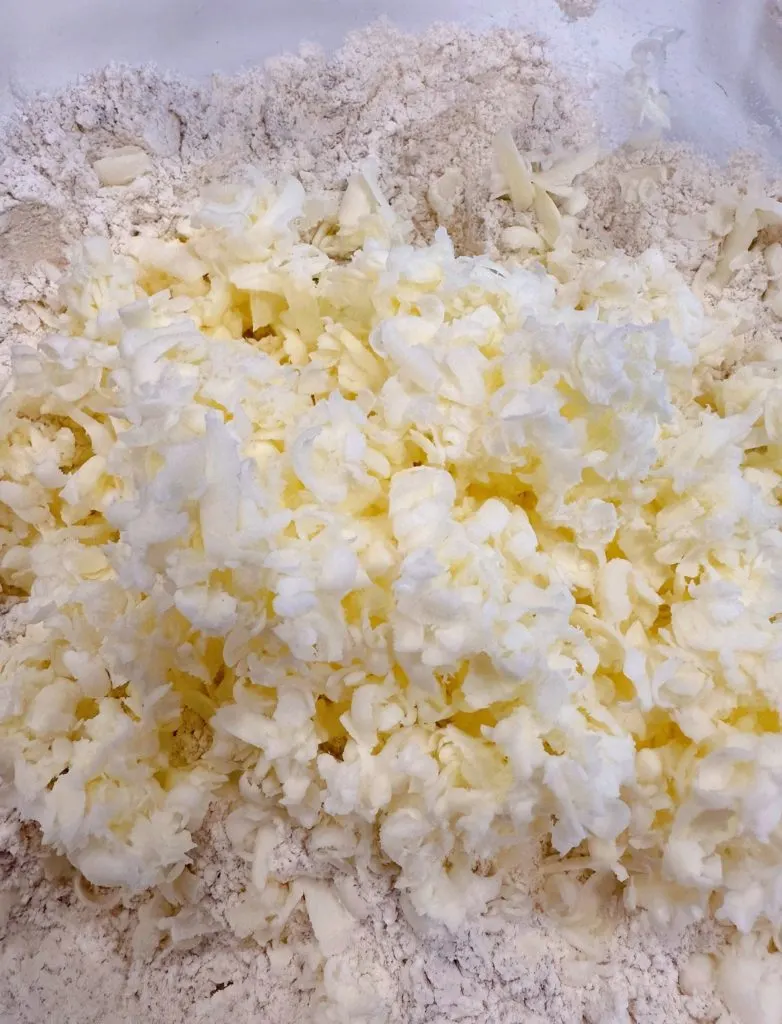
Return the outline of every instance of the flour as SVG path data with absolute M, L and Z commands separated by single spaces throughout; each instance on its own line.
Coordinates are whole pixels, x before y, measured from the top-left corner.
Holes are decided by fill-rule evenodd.
M 579 18 L 590 17 L 597 9 L 599 0 L 557 0 L 559 6 L 562 11 L 568 18 L 573 20 Z
M 194 873 L 198 906 L 219 929 L 184 952 L 163 943 L 150 957 L 130 955 L 140 913 L 134 903 L 107 910 L 87 907 L 76 897 L 72 872 L 56 858 L 41 859 L 36 837 L 8 820 L 0 833 L 6 869 L 2 892 L 12 891 L 13 902 L 0 953 L 0 1021 L 24 1024 L 52 1019 L 99 1024 L 153 1020 L 164 1010 L 167 1024 L 233 1019 L 238 1023 L 289 1024 L 310 1020 L 351 1024 L 387 1019 L 392 1024 L 485 1024 L 623 1024 L 677 1024 L 717 1020 L 723 1011 L 712 992 L 687 994 L 679 987 L 679 974 L 695 949 L 703 957 L 718 950 L 726 938 L 714 927 L 677 936 L 654 932 L 642 919 L 627 918 L 619 911 L 615 896 L 601 894 L 600 927 L 569 929 L 540 910 L 529 870 L 517 877 L 484 917 L 456 936 L 417 917 L 392 886 L 391 875 L 359 872 L 353 881 L 356 895 L 366 908 L 347 953 L 326 962 L 326 1001 L 309 964 L 318 964 L 303 909 L 291 923 L 285 942 L 265 951 L 236 941 L 224 925 L 226 910 L 242 898 L 249 869 L 227 838 L 223 821 L 215 814 L 201 833 Z M 278 849 L 276 875 L 292 877 L 292 868 L 326 872 L 307 853 L 303 837 L 290 834 Z M 334 1009 L 358 983 L 367 995 L 366 1003 Z M 175 908 L 159 899 L 157 914 L 171 913 Z
M 763 299 L 770 282 L 762 245 L 754 247 L 723 290 L 710 287 L 708 277 L 716 266 L 721 241 L 701 225 L 716 198 L 743 194 L 753 177 L 767 178 L 765 192 L 770 196 L 782 195 L 782 181 L 769 176 L 758 156 L 746 153 L 736 154 L 726 167 L 718 167 L 681 144 L 657 143 L 638 149 L 628 147 L 610 156 L 585 177 L 590 200 L 584 219 L 584 232 L 596 245 L 599 239 L 634 256 L 649 248 L 658 248 L 695 288 L 710 312 L 741 321 L 741 359 L 762 358 L 782 343 L 782 323 Z M 738 354 L 726 354 L 726 363 L 730 364 Z
M 108 68 L 90 75 L 61 96 L 37 100 L 6 124 L 0 178 L 0 212 L 8 226 L 0 238 L 0 325 L 6 333 L 32 330 L 30 310 L 22 304 L 46 295 L 67 248 L 85 232 L 108 235 L 120 246 L 151 225 L 170 227 L 204 182 L 236 174 L 237 167 L 253 164 L 275 177 L 294 172 L 307 187 L 338 188 L 361 160 L 373 155 L 381 169 L 381 182 L 394 207 L 427 237 L 439 223 L 427 195 L 457 163 L 460 182 L 448 216 L 439 217 L 463 252 L 481 252 L 486 246 L 485 209 L 491 138 L 500 127 L 513 122 L 525 150 L 581 145 L 594 135 L 594 126 L 586 108 L 544 58 L 540 42 L 502 29 L 481 38 L 455 26 L 438 26 L 412 44 L 409 37 L 383 24 L 351 38 L 335 57 L 307 47 L 300 55 L 279 58 L 265 71 L 254 69 L 229 78 L 218 77 L 203 87 L 150 69 Z M 114 150 L 130 145 L 144 148 L 153 161 L 154 171 L 123 187 L 101 188 L 93 164 Z M 14 241 L 26 223 L 41 246 L 20 253 Z
M 299 901 L 281 934 L 265 948 L 234 936 L 230 927 L 249 890 L 249 851 L 229 838 L 224 809 L 219 806 L 198 835 L 192 871 L 176 886 L 140 902 L 89 891 L 60 858 L 42 854 L 34 831 L 8 817 L 0 825 L 0 1023 L 110 1024 L 164 1018 L 168 1024 L 221 1021 L 297 1024 L 304 1021 L 508 1024 L 676 1024 L 733 1019 L 699 978 L 729 936 L 713 923 L 677 935 L 657 931 L 646 918 L 622 913 L 615 890 L 575 886 L 541 872 L 534 848 L 485 916 L 456 937 L 420 919 L 394 887 L 393 873 L 358 863 L 354 877 L 337 879 L 327 859 L 311 851 L 306 833 L 284 828 L 274 851 L 271 878 L 286 893 L 302 875 L 332 884 L 357 921 L 348 949 L 322 964 L 303 902 Z M 57 279 L 70 247 L 85 231 L 109 236 L 119 248 L 140 232 L 169 230 L 186 214 L 201 185 L 252 163 L 273 176 L 295 172 L 309 188 L 338 189 L 360 160 L 376 158 L 386 195 L 422 238 L 443 223 L 461 252 L 498 251 L 502 230 L 518 220 L 506 202 L 488 200 L 491 137 L 510 123 L 520 149 L 549 153 L 586 144 L 597 135 L 584 89 L 573 89 L 547 61 L 540 41 L 504 30 L 478 37 L 454 26 L 440 26 L 414 40 L 383 24 L 351 38 L 335 57 L 310 48 L 232 77 L 197 85 L 151 69 L 108 68 L 88 76 L 60 96 L 37 99 L 4 124 L 0 170 L 0 336 L 12 341 L 44 330 L 37 300 L 55 301 Z M 581 218 L 583 247 L 594 253 L 659 247 L 689 279 L 717 256 L 719 239 L 681 235 L 680 219 L 707 211 L 718 191 L 747 181 L 747 160 L 721 171 L 681 147 L 660 144 L 609 156 L 584 177 L 591 203 Z M 747 346 L 758 349 L 780 341 L 779 325 L 761 300 L 769 279 L 760 254 L 750 257 L 721 300 L 744 309 Z M 93 165 L 126 145 L 142 148 L 153 168 L 122 187 L 101 187 Z M 570 17 L 591 12 L 591 0 L 562 1 Z M 556 917 L 556 906 L 580 906 L 579 914 Z M 14 612 L 0 620 L 0 629 L 13 633 Z M 0 375 L 11 349 L 0 345 Z M 706 291 L 705 300 L 715 311 L 720 303 Z

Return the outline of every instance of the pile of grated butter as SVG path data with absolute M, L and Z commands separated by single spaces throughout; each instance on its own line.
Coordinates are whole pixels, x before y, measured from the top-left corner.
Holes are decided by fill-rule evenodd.
M 782 732 L 782 541 L 780 505 L 782 382 L 776 362 L 751 362 L 723 380 L 710 371 L 717 343 L 730 345 L 730 324 L 709 318 L 695 294 L 658 253 L 597 261 L 574 253 L 571 224 L 586 198 L 572 183 L 597 153 L 535 171 L 505 135 L 497 141 L 498 192 L 537 214 L 541 229 L 512 227 L 513 261 L 457 256 L 442 229 L 429 245 L 409 246 L 369 167 L 338 197 L 308 197 L 297 180 L 212 188 L 174 237 L 140 236 L 123 256 L 98 239 L 87 240 L 61 286 L 62 310 L 45 313 L 55 334 L 14 354 L 13 378 L 0 404 L 0 581 L 27 599 L 25 635 L 0 650 L 0 770 L 12 778 L 15 805 L 94 884 L 139 890 L 177 878 L 188 861 L 192 835 L 223 782 L 240 774 L 239 790 L 261 824 L 283 811 L 339 863 L 377 851 L 395 864 L 414 908 L 455 928 L 499 892 L 501 854 L 524 837 L 543 836 L 579 870 L 613 872 L 629 906 L 646 906 L 664 919 L 697 920 L 709 911 L 747 931 L 762 919 L 782 927 Z M 268 904 L 254 910 L 255 920 L 284 921 L 291 899 L 265 882 L 271 832 L 260 829 L 252 876 Z M 325 934 L 340 924 L 339 908 L 312 881 L 303 895 Z M 137 173 L 135 154 L 125 154 L 110 180 Z

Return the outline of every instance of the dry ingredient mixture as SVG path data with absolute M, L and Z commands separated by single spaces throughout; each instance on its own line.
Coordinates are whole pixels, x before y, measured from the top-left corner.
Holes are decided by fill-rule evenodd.
M 537 848 L 526 849 L 484 916 L 454 934 L 424 919 L 393 886 L 393 875 L 368 862 L 351 878 L 341 876 L 300 826 L 283 825 L 267 858 L 267 876 L 285 884 L 299 877 L 331 880 L 352 920 L 348 942 L 324 963 L 312 934 L 319 924 L 301 905 L 289 921 L 285 943 L 259 950 L 236 917 L 254 859 L 252 821 L 226 815 L 219 802 L 197 835 L 192 868 L 151 896 L 128 898 L 89 885 L 63 858 L 41 851 L 36 831 L 10 814 L 0 828 L 1 1020 L 21 1024 L 48 1020 L 111 1021 L 236 1019 L 240 1022 L 359 1021 L 594 1024 L 781 1019 L 782 979 L 775 955 L 713 923 L 677 929 L 622 910 L 619 895 L 601 874 L 588 879 L 548 872 Z M 455 27 L 439 27 L 415 40 L 379 25 L 354 37 L 332 58 L 310 49 L 258 69 L 196 87 L 152 69 L 106 69 L 51 99 L 37 99 L 4 126 L 0 172 L 0 365 L 7 363 L 10 343 L 47 328 L 41 300 L 53 297 L 70 245 L 86 233 L 107 236 L 120 251 L 162 223 L 174 228 L 205 182 L 236 179 L 237 170 L 251 163 L 273 178 L 295 173 L 307 189 L 340 189 L 368 156 L 377 161 L 381 190 L 421 240 L 429 241 L 438 224 L 447 229 L 459 253 L 512 257 L 531 245 L 543 219 L 491 194 L 492 143 L 509 126 L 520 151 L 543 157 L 587 148 L 597 136 L 582 86 L 577 91 L 547 63 L 541 43 L 507 30 L 478 37 Z M 579 177 L 589 202 L 577 215 L 582 256 L 609 248 L 637 257 L 650 246 L 660 249 L 742 342 L 731 351 L 715 350 L 713 374 L 722 376 L 747 355 L 772 358 L 781 341 L 775 304 L 776 226 L 760 219 L 737 238 L 737 206 L 761 182 L 749 157 L 720 170 L 681 147 L 658 143 L 603 156 Z M 738 261 L 726 269 L 724 253 L 734 239 Z M 776 197 L 779 184 L 762 182 L 764 196 Z M 13 609 L 4 626 L 12 634 Z M 747 987 L 757 1003 L 747 1007 Z
M 558 0 L 558 4 L 566 17 L 572 20 L 591 16 L 596 11 L 599 0 Z

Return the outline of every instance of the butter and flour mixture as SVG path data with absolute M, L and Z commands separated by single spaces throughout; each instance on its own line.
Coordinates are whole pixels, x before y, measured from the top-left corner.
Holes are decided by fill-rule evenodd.
M 775 828 L 761 813 L 774 805 L 773 710 L 743 697 L 740 666 L 720 663 L 734 694 L 726 708 L 702 700 L 699 653 L 678 676 L 667 663 L 648 680 L 638 657 L 616 670 L 625 636 L 674 627 L 675 640 L 749 614 L 727 584 L 693 572 L 686 599 L 662 576 L 654 594 L 609 545 L 621 506 L 672 503 L 714 440 L 694 454 L 660 449 L 671 483 L 650 497 L 605 490 L 598 460 L 580 504 L 536 508 L 499 479 L 517 441 L 470 418 L 485 396 L 474 380 L 483 376 L 500 424 L 528 412 L 508 400 L 529 368 L 504 346 L 522 309 L 540 320 L 535 358 L 572 403 L 571 422 L 591 403 L 630 403 L 641 418 L 568 430 L 540 406 L 534 440 L 563 476 L 513 462 L 529 493 L 568 494 L 574 465 L 627 428 L 617 467 L 653 418 L 687 407 L 682 429 L 701 414 L 678 395 L 693 347 L 708 415 L 766 416 L 746 445 L 747 460 L 713 468 L 748 494 L 744 517 L 771 530 L 774 480 L 765 457 L 778 431 L 770 387 L 779 353 L 777 188 L 745 158 L 723 172 L 683 149 L 662 144 L 601 154 L 587 99 L 548 64 L 541 43 L 506 30 L 481 37 L 447 26 L 413 39 L 381 25 L 355 37 L 333 58 L 312 50 L 200 87 L 152 70 L 105 69 L 56 98 L 35 100 L 4 126 L 0 188 L 0 364 L 15 342 L 53 330 L 93 339 L 100 358 L 63 382 L 85 352 L 64 339 L 25 357 L 25 395 L 57 393 L 64 403 L 42 427 L 20 406 L 13 443 L 41 453 L 53 445 L 70 475 L 55 524 L 114 543 L 84 503 L 111 459 L 113 479 L 136 482 L 120 493 L 109 524 L 124 537 L 111 571 L 150 597 L 131 614 L 138 636 L 152 637 L 161 613 L 171 627 L 163 646 L 191 626 L 208 638 L 231 633 L 232 656 L 215 665 L 214 640 L 180 646 L 171 677 L 184 710 L 159 689 L 137 699 L 129 663 L 156 656 L 153 643 L 112 633 L 111 693 L 84 659 L 62 661 L 84 694 L 72 707 L 65 679 L 51 679 L 14 736 L 5 794 L 58 837 L 59 855 L 41 848 L 38 833 L 10 812 L 2 827 L 3 1020 L 237 1019 L 241 1021 L 574 1022 L 779 1020 L 782 982 L 768 931 L 738 941 L 729 926 L 701 919 L 713 890 L 724 900 L 725 919 L 750 928 L 773 900 L 730 869 L 731 857 L 756 855 L 743 837 L 721 867 L 686 834 L 668 835 L 673 811 L 690 815 L 716 850 L 739 811 L 759 836 Z M 233 381 L 246 378 L 276 398 L 236 399 L 270 489 L 262 498 L 242 472 L 242 509 L 262 508 L 319 574 L 313 587 L 283 545 L 269 555 L 276 641 L 302 661 L 339 663 L 351 611 L 351 579 L 384 579 L 395 559 L 385 536 L 353 539 L 361 564 L 345 548 L 345 522 L 319 548 L 312 520 L 349 499 L 357 528 L 387 514 L 405 565 L 395 582 L 394 635 L 402 673 L 426 692 L 426 673 L 468 653 L 471 669 L 434 680 L 449 692 L 411 703 L 358 673 L 329 676 L 314 705 L 299 683 L 274 707 L 267 692 L 230 694 L 253 623 L 239 620 L 247 586 L 224 564 L 204 586 L 196 562 L 224 543 L 232 455 L 213 413 L 203 424 L 214 445 L 204 461 L 187 434 L 198 408 L 230 404 Z M 106 848 L 92 842 L 100 829 L 52 807 L 85 767 L 70 759 L 71 713 L 97 748 L 110 704 L 128 744 L 123 765 L 161 806 Z M 509 601 L 538 603 L 514 633 L 450 631 L 465 606 L 421 590 L 441 572 L 419 540 L 440 544 L 453 581 L 474 546 L 494 580 L 499 558 L 531 559 L 536 546 L 540 543 L 538 577 L 517 583 Z M 17 601 L 31 572 L 64 601 L 76 573 L 85 605 L 109 568 L 75 531 L 57 553 L 43 538 L 31 569 L 22 550 L 38 523 L 16 477 L 3 483 L 5 568 Z M 435 838 L 419 825 L 412 797 L 380 821 L 382 860 L 363 825 L 351 839 L 337 823 L 353 809 L 366 821 L 391 799 L 379 774 L 367 785 L 349 771 L 396 737 L 405 737 L 393 770 L 428 791 L 440 769 L 445 810 Z M 493 781 L 534 761 L 546 778 L 514 796 L 514 824 L 528 813 L 549 814 L 552 843 L 491 841 L 496 859 L 464 865 L 464 846 L 449 846 L 448 814 L 459 813 L 460 842 L 487 834 Z M 554 688 L 529 714 L 487 660 L 529 677 L 535 665 L 518 659 L 528 636 L 556 647 L 552 672 L 602 672 L 598 689 L 578 708 Z M 113 406 L 102 413 L 129 423 L 125 448 L 177 442 L 173 498 L 148 476 L 160 459 L 127 460 L 86 411 L 102 370 L 116 374 Z M 690 767 L 665 760 L 710 738 L 712 714 L 739 738 L 713 756 L 700 790 L 738 787 L 728 816 L 676 791 Z M 152 396 L 161 381 L 144 338 L 177 354 L 164 383 L 182 415 L 159 422 Z M 628 348 L 647 374 L 626 365 L 612 380 L 582 311 L 594 307 L 615 330 L 600 335 L 603 352 Z M 18 642 L 4 662 L 6 681 L 59 662 Z M 117 766 L 108 764 L 89 778 L 92 804 L 118 809 Z M 201 506 L 197 544 L 172 547 L 165 517 L 187 517 L 193 502 Z M 697 557 L 675 529 L 698 508 L 681 502 L 667 515 L 672 562 Z M 725 764 L 756 762 L 763 809 L 746 799 Z M 451 364 L 419 321 L 451 329 L 462 362 Z M 543 551 L 567 563 L 579 609 L 548 574 Z M 197 334 L 168 329 L 185 312 L 209 333 L 221 358 L 208 357 Z M 775 615 L 761 553 L 752 564 L 759 608 Z M 167 778 L 154 750 L 130 734 L 159 719 Z M 370 679 L 385 673 L 377 603 L 364 626 L 376 637 Z M 189 835 L 171 824 L 185 806 L 201 824 L 185 871 Z M 132 264 L 95 241 L 68 267 L 69 249 L 85 234 L 107 238 Z M 623 336 L 626 296 L 642 296 L 642 326 Z M 58 467 L 34 459 L 40 489 L 61 486 Z M 395 326 L 366 331 L 368 294 Z M 563 326 L 583 339 L 575 372 L 562 345 Z M 653 876 L 665 832 L 664 887 L 644 880 L 644 856 Z M 578 545 L 609 560 L 595 583 Z M 766 649 L 758 622 L 742 622 L 758 659 Z M 478 441 L 493 458 L 490 478 L 469 457 Z M 723 537 L 747 546 L 738 520 L 718 523 Z M 628 594 L 645 610 L 632 634 L 626 628 Z M 332 824 L 318 814 L 310 749 Z M 439 738 L 435 774 L 429 748 L 416 746 L 426 729 Z M 345 478 L 324 469 L 336 448 L 345 453 Z M 644 468 L 620 466 L 641 487 L 657 486 Z M 175 587 L 175 609 L 164 604 L 154 573 Z M 749 741 L 761 730 L 771 737 L 757 759 Z M 677 300 L 676 340 L 661 324 Z M 337 593 L 345 615 L 320 621 Z M 171 782 L 201 770 L 200 790 Z M 605 762 L 616 776 L 578 781 Z M 115 628 L 93 604 L 91 628 Z M 198 488 L 205 472 L 219 484 L 211 498 Z M 460 600 L 474 600 L 476 581 L 464 577 Z M 256 342 L 274 356 L 276 367 L 254 358 Z M 62 428 L 66 410 L 84 434 Z M 21 605 L 5 617 L 10 636 Z M 20 715 L 9 699 L 2 720 Z M 447 409 L 426 399 L 441 390 Z M 316 501 L 302 506 L 299 483 Z

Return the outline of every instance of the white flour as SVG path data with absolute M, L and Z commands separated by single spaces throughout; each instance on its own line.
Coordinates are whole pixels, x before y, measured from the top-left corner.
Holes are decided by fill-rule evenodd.
M 565 16 L 570 19 L 574 19 L 591 16 L 597 8 L 599 0 L 557 0 L 558 4 Z
M 391 1016 L 374 1018 L 358 1012 L 341 1017 L 319 1001 L 306 968 L 310 934 L 303 914 L 290 925 L 291 962 L 278 957 L 273 966 L 265 952 L 231 938 L 222 917 L 247 884 L 248 866 L 237 857 L 216 819 L 201 833 L 201 851 L 193 870 L 202 881 L 198 905 L 222 930 L 200 941 L 192 951 L 160 950 L 149 960 L 131 956 L 131 946 L 137 918 L 137 908 L 92 909 L 79 901 L 68 866 L 53 857 L 41 861 L 34 835 L 7 823 L 0 832 L 0 844 L 15 900 L 0 953 L 0 1022 L 18 1024 L 49 1021 L 109 1024 L 165 1018 L 166 1024 L 234 1019 L 239 1024 L 295 1024 L 308 1020 L 356 1022 L 387 1019 L 397 1024 L 449 1024 L 453 1021 L 500 1024 L 660 1024 L 718 1020 L 721 1004 L 708 992 L 689 996 L 680 991 L 678 975 L 694 950 L 713 953 L 723 941 L 717 928 L 676 937 L 657 933 L 640 920 L 628 920 L 603 897 L 598 929 L 568 932 L 539 910 L 529 889 L 530 872 L 524 872 L 489 914 L 457 937 L 405 917 L 405 908 L 386 875 L 361 877 L 355 889 L 368 906 L 347 953 L 328 962 L 337 984 L 342 971 L 352 987 L 360 978 L 370 995 L 372 1009 L 385 1008 Z M 280 878 L 285 876 L 284 864 L 307 857 L 295 836 L 277 850 Z
M 173 79 L 153 69 L 131 70 L 114 67 L 92 74 L 62 95 L 36 102 L 7 125 L 0 179 L 0 307 L 18 309 L 20 303 L 45 293 L 49 266 L 62 261 L 64 244 L 79 238 L 84 231 L 110 235 L 120 246 L 146 225 L 170 222 L 203 181 L 235 173 L 236 167 L 253 163 L 273 175 L 296 173 L 307 187 L 338 188 L 359 161 L 372 154 L 379 162 L 382 183 L 394 206 L 426 234 L 438 223 L 426 195 L 457 162 L 461 176 L 452 199 L 440 205 L 440 219 L 463 251 L 483 251 L 486 241 L 483 219 L 491 138 L 506 123 L 517 125 L 523 147 L 533 149 L 580 145 L 594 130 L 585 109 L 544 59 L 540 43 L 504 29 L 480 38 L 453 26 L 440 26 L 415 42 L 385 25 L 355 37 L 331 60 L 312 48 L 275 61 L 267 71 L 254 69 L 230 78 L 217 78 L 205 88 Z M 144 147 L 154 160 L 155 172 L 125 187 L 100 189 L 92 164 L 108 152 L 126 144 Z M 5 330 L 31 329 L 28 311 L 6 319 Z M 35 259 L 47 261 L 33 272 Z
M 490 140 L 497 129 L 511 123 L 522 148 L 550 151 L 583 144 L 595 135 L 582 90 L 575 91 L 546 63 L 540 43 L 503 30 L 480 38 L 446 25 L 415 41 L 381 25 L 356 37 L 333 59 L 312 50 L 201 88 L 148 69 L 105 69 L 55 98 L 38 100 L 4 126 L 0 168 L 0 335 L 12 339 L 42 326 L 28 303 L 51 294 L 68 245 L 86 231 L 109 235 L 120 246 L 148 225 L 173 223 L 207 179 L 223 177 L 251 162 L 273 175 L 295 171 L 309 187 L 337 188 L 360 159 L 377 157 L 387 194 L 424 237 L 443 222 L 463 252 L 491 249 L 511 217 L 507 204 L 487 202 Z M 734 1019 L 698 980 L 711 961 L 690 959 L 718 951 L 726 936 L 714 925 L 680 936 L 659 934 L 645 918 L 628 918 L 615 908 L 616 894 L 581 892 L 583 925 L 569 929 L 539 909 L 544 880 L 528 865 L 483 919 L 457 938 L 408 915 L 388 876 L 359 871 L 352 892 L 367 908 L 347 952 L 327 964 L 325 990 L 344 996 L 360 980 L 365 1002 L 337 1010 L 318 995 L 310 929 L 301 907 L 290 921 L 287 944 L 268 952 L 231 936 L 225 917 L 248 884 L 248 866 L 234 851 L 217 814 L 201 833 L 194 868 L 199 930 L 213 929 L 190 950 L 159 948 L 148 958 L 137 955 L 167 933 L 153 923 L 174 909 L 158 895 L 139 913 L 137 904 L 92 908 L 79 897 L 68 867 L 53 857 L 41 859 L 35 835 L 10 818 L 0 827 L 0 1024 L 165 1021 L 170 1024 L 222 1021 L 273 1023 L 386 1020 L 402 1024 L 544 1024 L 681 1024 Z M 676 218 L 706 208 L 717 188 L 732 179 L 685 152 L 663 147 L 613 156 L 589 175 L 590 206 L 583 220 L 589 247 L 623 247 L 632 253 L 656 244 L 690 276 L 717 251 L 715 241 L 676 238 Z M 761 310 L 767 278 L 759 255 L 739 275 L 729 297 L 745 304 L 752 327 L 746 343 L 758 346 L 779 337 L 779 326 Z M 154 171 L 125 187 L 100 188 L 92 166 L 97 159 L 125 145 L 142 146 L 153 159 Z M 328 875 L 328 868 L 308 858 L 305 835 L 288 835 L 275 852 L 276 878 L 285 883 L 302 870 Z M 657 168 L 636 193 L 630 169 L 642 164 Z M 573 16 L 591 5 L 562 1 Z M 746 179 L 746 166 L 736 165 L 731 176 Z M 0 372 L 10 349 L 0 346 Z

